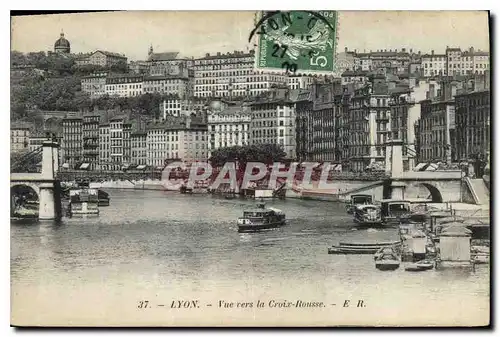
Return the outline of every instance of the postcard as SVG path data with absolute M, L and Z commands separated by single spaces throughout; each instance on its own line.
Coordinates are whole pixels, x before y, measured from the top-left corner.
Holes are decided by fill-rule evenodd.
M 11 16 L 10 90 L 11 272 L 11 326 L 26 327 L 450 327 L 489 326 L 490 320 L 490 150 L 491 138 L 489 15 L 487 11 L 388 11 L 278 10 L 274 11 L 129 11 Z

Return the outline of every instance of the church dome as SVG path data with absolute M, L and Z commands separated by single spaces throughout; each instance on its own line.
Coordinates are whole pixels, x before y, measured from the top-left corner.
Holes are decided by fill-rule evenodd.
M 55 41 L 54 48 L 56 52 L 59 51 L 68 52 L 69 54 L 70 48 L 70 43 L 66 38 L 65 40 L 64 34 L 62 31 L 60 37 L 56 42 Z

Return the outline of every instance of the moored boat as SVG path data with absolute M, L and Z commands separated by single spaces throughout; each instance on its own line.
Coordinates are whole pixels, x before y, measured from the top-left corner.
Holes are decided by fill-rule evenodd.
M 103 192 L 105 191 L 99 189 L 98 192 L 98 205 L 99 207 L 108 206 L 110 205 L 110 200 L 109 195 L 107 192 Z
M 411 213 L 410 202 L 406 200 L 389 199 L 381 200 L 381 207 L 382 219 L 385 224 L 399 225 L 401 219 L 405 219 L 409 217 Z
M 81 189 L 73 189 L 69 191 L 70 195 L 70 199 L 68 207 L 70 215 L 99 215 L 99 205 L 98 194 L 97 189 L 87 188 L 83 188 Z
M 405 271 L 409 271 L 413 272 L 424 271 L 429 270 L 434 268 L 434 261 L 426 259 L 411 264 L 405 267 Z
M 373 202 L 373 197 L 372 195 L 364 194 L 352 194 L 349 202 L 346 206 L 346 210 L 348 214 L 353 214 L 356 207 L 360 205 L 368 204 L 372 204 Z
M 375 267 L 380 270 L 385 271 L 390 271 L 398 269 L 400 265 L 400 260 L 398 252 L 393 248 L 385 247 L 387 248 L 382 249 L 376 253 L 375 258 Z
M 259 203 L 256 209 L 244 211 L 243 217 L 238 218 L 237 223 L 239 232 L 253 232 L 257 231 L 273 229 L 278 228 L 286 224 L 286 218 L 284 213 L 280 210 L 272 208 L 266 208 L 264 203 Z
M 353 219 L 355 223 L 359 226 L 378 226 L 382 224 L 381 209 L 375 205 L 368 204 L 366 205 L 360 205 L 354 208 L 354 212 Z
M 401 241 L 393 241 L 391 242 L 369 243 L 352 243 L 340 242 L 337 246 L 333 246 L 328 248 L 328 254 L 374 254 L 382 248 L 387 247 L 393 247 L 398 250 L 401 245 Z

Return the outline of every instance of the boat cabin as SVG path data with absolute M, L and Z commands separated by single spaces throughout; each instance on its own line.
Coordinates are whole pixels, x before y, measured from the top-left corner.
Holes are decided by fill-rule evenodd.
M 256 208 L 251 210 L 247 210 L 243 212 L 243 217 L 246 218 L 264 218 L 273 215 L 275 215 L 279 217 L 282 216 L 284 217 L 284 213 L 280 210 L 275 209 L 271 208 L 265 208 L 265 204 L 261 203 L 259 203 Z
M 385 199 L 381 201 L 381 207 L 382 217 L 387 220 L 393 219 L 399 221 L 400 218 L 404 218 L 409 216 L 411 212 L 411 202 L 406 200 L 389 199 Z
M 346 208 L 348 213 L 353 213 L 357 205 L 368 205 L 373 203 L 373 197 L 372 195 L 364 194 L 352 194 L 349 202 Z
M 353 194 L 355 195 L 351 195 L 351 199 L 350 200 L 351 204 L 355 205 L 364 204 L 372 204 L 373 202 L 373 197 L 372 195 L 362 194 Z

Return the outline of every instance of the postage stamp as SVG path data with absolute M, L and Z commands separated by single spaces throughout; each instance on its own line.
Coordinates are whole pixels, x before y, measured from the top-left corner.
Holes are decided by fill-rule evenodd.
M 277 11 L 273 12 L 261 12 L 254 29 L 250 35 L 250 39 L 256 35 L 255 69 L 259 71 L 282 72 L 293 74 L 331 74 L 335 72 L 337 67 L 336 58 L 337 31 L 338 25 L 338 16 L 336 11 Z

